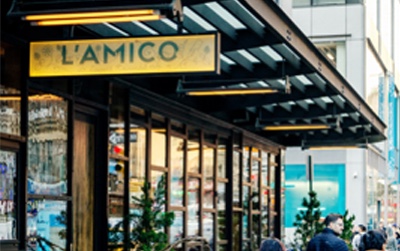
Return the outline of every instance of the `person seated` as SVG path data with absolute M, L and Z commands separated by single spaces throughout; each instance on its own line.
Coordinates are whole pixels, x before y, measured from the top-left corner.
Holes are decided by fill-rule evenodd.
M 383 251 L 386 243 L 386 238 L 383 232 L 379 230 L 370 230 L 361 237 L 361 239 L 359 249 L 361 251 Z

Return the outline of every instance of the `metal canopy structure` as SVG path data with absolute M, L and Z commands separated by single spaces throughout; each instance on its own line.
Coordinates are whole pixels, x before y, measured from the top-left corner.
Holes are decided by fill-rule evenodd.
M 321 145 L 355 145 L 376 142 L 384 140 L 385 125 L 330 62 L 309 40 L 273 1 L 261 0 L 222 0 L 216 1 L 182 0 L 183 12 L 183 19 L 163 19 L 159 21 L 93 24 L 83 26 L 85 30 L 89 31 L 97 37 L 125 37 L 185 34 L 199 34 L 217 32 L 221 34 L 220 75 L 196 75 L 174 76 L 177 80 L 175 84 L 182 90 L 208 88 L 240 89 L 271 88 L 281 90 L 281 92 L 272 94 L 198 97 L 185 96 L 176 91 L 176 86 L 157 88 L 151 87 L 152 91 L 158 92 L 174 100 L 238 126 L 283 145 L 288 146 Z M 329 129 L 319 130 L 300 130 L 264 131 L 263 127 L 270 125 L 312 125 L 318 123 L 333 125 Z M 127 76 L 123 78 L 135 85 L 141 76 Z M 159 81 L 159 85 L 165 85 Z

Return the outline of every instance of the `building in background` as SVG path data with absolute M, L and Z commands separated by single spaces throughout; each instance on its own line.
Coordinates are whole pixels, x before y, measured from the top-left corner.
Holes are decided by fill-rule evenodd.
M 355 223 L 367 224 L 369 228 L 374 228 L 381 220 L 387 224 L 400 222 L 398 206 L 399 202 L 399 117 L 400 61 L 400 2 L 396 0 L 379 1 L 369 0 L 295 0 L 279 2 L 294 21 L 327 58 L 352 85 L 387 126 L 387 140 L 378 144 L 371 144 L 366 140 L 360 149 L 314 150 L 304 148 L 289 148 L 286 154 L 286 199 L 294 203 L 286 203 L 285 223 L 289 239 L 293 230 L 294 215 L 298 212 L 302 197 L 306 196 L 309 188 L 306 174 L 307 158 L 311 155 L 314 166 L 314 187 L 322 204 L 323 216 L 332 211 L 342 213 L 347 209 L 356 216 Z M 287 9 L 291 1 L 292 9 Z

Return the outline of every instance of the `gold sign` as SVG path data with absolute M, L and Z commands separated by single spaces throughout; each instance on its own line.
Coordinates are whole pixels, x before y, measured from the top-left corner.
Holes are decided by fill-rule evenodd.
M 206 34 L 200 35 L 159 36 L 134 38 L 83 40 L 49 41 L 33 42 L 30 43 L 30 77 L 71 76 L 139 74 L 180 73 L 219 72 L 219 38 L 218 34 Z

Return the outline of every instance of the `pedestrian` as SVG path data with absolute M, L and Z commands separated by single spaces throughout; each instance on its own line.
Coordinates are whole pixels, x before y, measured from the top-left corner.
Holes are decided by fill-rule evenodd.
M 385 242 L 386 244 L 386 239 L 384 235 L 381 230 L 370 230 L 361 237 L 360 246 L 360 251 L 381 251 L 385 250 L 384 248 Z
M 359 248 L 360 240 L 363 234 L 365 234 L 366 230 L 366 227 L 362 224 L 360 224 L 356 226 L 356 230 L 357 234 L 355 234 L 353 239 L 352 240 L 352 245 L 353 251 L 359 251 Z
M 396 238 L 394 232 L 394 230 L 392 226 L 388 226 L 386 229 L 387 238 L 386 247 L 386 251 L 397 251 L 397 243 Z
M 348 247 L 344 241 L 338 237 L 343 231 L 344 226 L 343 221 L 343 216 L 339 214 L 330 214 L 325 218 L 324 223 L 325 227 L 323 231 L 311 239 L 307 246 L 307 251 L 348 251 Z
M 270 238 L 265 239 L 261 244 L 259 251 L 286 251 L 286 249 L 283 243 L 278 239 L 274 237 L 270 237 Z

